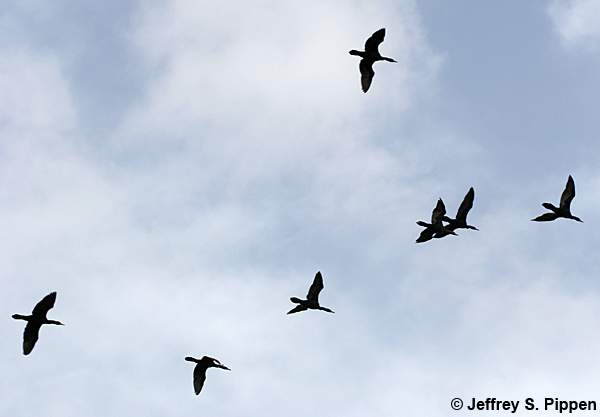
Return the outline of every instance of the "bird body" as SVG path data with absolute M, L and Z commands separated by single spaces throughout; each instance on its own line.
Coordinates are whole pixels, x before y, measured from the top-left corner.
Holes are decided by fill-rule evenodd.
M 441 238 L 451 234 L 452 235 L 457 235 L 454 231 L 443 224 L 443 219 L 446 213 L 446 209 L 441 197 L 432 212 L 431 223 L 429 223 L 422 221 L 417 221 L 417 224 L 426 228 L 421 233 L 416 241 L 418 243 L 426 242 L 434 238 Z
M 323 283 L 323 279 L 320 271 L 318 271 L 308 292 L 306 301 L 296 297 L 291 297 L 289 300 L 298 305 L 288 312 L 287 314 L 291 314 L 311 309 L 314 310 L 320 310 L 332 313 L 334 313 L 334 311 L 326 307 L 322 307 L 319 303 L 319 294 L 324 287 Z
M 469 212 L 473 206 L 474 198 L 474 190 L 472 186 L 465 196 L 462 202 L 457 211 L 455 219 L 452 219 L 446 216 L 443 216 L 443 220 L 449 224 L 446 227 L 451 230 L 455 230 L 460 228 L 467 229 L 476 230 L 480 230 L 474 226 L 468 225 L 467 220 L 467 216 Z
M 201 359 L 197 359 L 189 356 L 184 358 L 187 361 L 197 363 L 194 369 L 193 378 L 193 382 L 195 394 L 199 395 L 203 387 L 204 383 L 206 379 L 206 373 L 207 369 L 213 367 L 222 369 L 227 370 L 231 370 L 216 359 L 204 355 Z
M 543 207 L 551 211 L 550 213 L 545 213 L 531 220 L 533 221 L 542 222 L 553 221 L 559 218 L 571 219 L 579 222 L 583 222 L 579 217 L 575 216 L 571 213 L 571 203 L 575 196 L 575 186 L 574 181 L 571 175 L 569 175 L 566 186 L 561 196 L 559 207 L 557 207 L 550 203 L 542 203 Z
M 63 323 L 55 320 L 51 320 L 47 318 L 48 311 L 54 307 L 56 296 L 56 292 L 52 292 L 44 297 L 40 302 L 38 302 L 32 311 L 32 314 L 27 316 L 18 314 L 11 315 L 13 319 L 27 321 L 23 336 L 23 354 L 28 355 L 33 349 L 39 337 L 39 330 L 43 324 L 63 325 Z
M 385 28 L 382 28 L 371 35 L 365 43 L 365 51 L 350 50 L 349 54 L 361 57 L 362 58 L 359 64 L 359 68 L 361 75 L 361 86 L 364 93 L 368 91 L 375 73 L 373 69 L 373 64 L 378 61 L 398 62 L 391 58 L 382 56 L 379 51 L 378 48 L 385 38 Z

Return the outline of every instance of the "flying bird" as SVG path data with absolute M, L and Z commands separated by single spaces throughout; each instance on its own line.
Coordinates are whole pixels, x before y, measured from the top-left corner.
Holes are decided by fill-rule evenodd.
M 206 372 L 208 368 L 213 368 L 213 367 L 227 370 L 231 369 L 225 366 L 218 360 L 204 355 L 201 359 L 196 359 L 192 357 L 185 357 L 186 362 L 187 361 L 196 363 L 193 374 L 193 382 L 195 394 L 199 395 L 203 387 L 204 383 L 206 379 Z
M 571 175 L 569 175 L 565 188 L 561 196 L 559 208 L 550 203 L 543 203 L 542 206 L 551 211 L 550 213 L 545 213 L 531 220 L 534 221 L 543 222 L 556 220 L 558 218 L 566 218 L 575 220 L 579 222 L 584 222 L 579 218 L 572 215 L 570 207 L 571 203 L 575 196 L 575 186 L 574 181 Z
M 291 297 L 290 300 L 298 305 L 288 312 L 287 314 L 291 314 L 303 311 L 310 309 L 321 310 L 332 313 L 335 313 L 331 309 L 324 307 L 320 306 L 318 298 L 319 298 L 319 294 L 324 287 L 322 276 L 320 272 L 317 272 L 312 284 L 309 289 L 306 300 L 302 300 L 295 297 Z
M 31 315 L 26 316 L 18 314 L 11 315 L 13 319 L 23 320 L 27 321 L 23 336 L 23 354 L 28 355 L 33 349 L 39 337 L 39 330 L 43 324 L 64 325 L 61 322 L 47 319 L 47 312 L 54 307 L 56 296 L 56 292 L 52 292 L 44 297 L 34 308 Z
M 431 223 L 427 223 L 422 221 L 416 221 L 417 224 L 425 228 L 420 234 L 416 242 L 419 243 L 425 242 L 434 238 L 441 238 L 450 234 L 457 235 L 455 232 L 443 224 L 443 219 L 446 213 L 445 206 L 441 198 L 440 198 L 432 212 Z
M 359 64 L 359 68 L 361 75 L 362 92 L 366 93 L 370 86 L 375 73 L 373 69 L 373 64 L 378 61 L 398 62 L 391 58 L 381 56 L 381 55 L 378 49 L 379 45 L 384 41 L 385 33 L 385 28 L 382 28 L 371 35 L 365 43 L 364 51 L 350 50 L 348 54 L 359 56 L 362 58 Z
M 461 204 L 458 209 L 455 220 L 443 215 L 443 220 L 449 224 L 446 227 L 450 230 L 455 230 L 461 228 L 475 230 L 480 230 L 474 226 L 468 225 L 467 220 L 467 215 L 473 206 L 474 197 L 475 195 L 473 187 L 471 187 L 465 196 Z

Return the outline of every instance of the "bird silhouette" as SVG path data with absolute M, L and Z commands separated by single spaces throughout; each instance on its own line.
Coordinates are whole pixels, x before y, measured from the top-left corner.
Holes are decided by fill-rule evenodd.
M 312 284 L 309 289 L 306 301 L 295 297 L 291 297 L 290 300 L 298 305 L 288 312 L 287 314 L 291 314 L 303 311 L 310 309 L 326 311 L 326 312 L 335 313 L 331 309 L 324 307 L 320 306 L 318 298 L 319 298 L 319 294 L 324 287 L 322 276 L 320 272 L 317 272 Z
M 461 228 L 475 230 L 480 230 L 474 226 L 468 225 L 467 220 L 467 216 L 469 212 L 473 206 L 474 197 L 475 195 L 473 187 L 471 187 L 465 196 L 462 202 L 457 211 L 456 218 L 452 219 L 446 216 L 443 216 L 443 220 L 449 224 L 446 227 L 450 230 L 455 230 Z
M 416 242 L 419 243 L 425 242 L 434 238 L 441 238 L 450 234 L 457 235 L 454 231 L 450 229 L 443 224 L 443 219 L 446 213 L 445 206 L 441 198 L 440 198 L 432 212 L 431 223 L 427 223 L 422 221 L 416 221 L 417 224 L 425 228 L 420 234 Z
M 187 361 L 196 363 L 193 374 L 193 382 L 195 394 L 199 395 L 203 387 L 204 383 L 206 379 L 206 372 L 208 368 L 218 368 L 227 370 L 231 369 L 222 364 L 216 359 L 207 356 L 203 356 L 200 360 L 189 356 L 184 358 Z
M 541 205 L 552 212 L 548 213 L 545 213 L 531 220 L 534 221 L 543 222 L 556 220 L 558 218 L 565 218 L 575 220 L 579 222 L 583 222 L 581 219 L 571 214 L 571 203 L 576 194 L 574 181 L 571 175 L 569 175 L 565 188 L 561 196 L 559 207 L 557 207 L 550 203 L 544 203 Z
M 13 319 L 28 321 L 23 334 L 23 354 L 28 355 L 33 349 L 39 337 L 39 331 L 42 325 L 46 324 L 63 325 L 61 322 L 53 320 L 48 320 L 46 316 L 49 310 L 53 308 L 56 300 L 56 292 L 52 292 L 44 297 L 41 301 L 37 303 L 33 310 L 31 315 L 26 316 L 18 314 L 11 315 Z
M 359 64 L 359 68 L 361 75 L 361 82 L 362 90 L 365 94 L 368 91 L 375 73 L 373 69 L 373 64 L 378 61 L 398 62 L 393 59 L 381 55 L 378 49 L 379 45 L 384 41 L 385 33 L 385 28 L 382 28 L 371 35 L 365 43 L 364 51 L 350 50 L 348 54 L 359 56 L 362 58 Z

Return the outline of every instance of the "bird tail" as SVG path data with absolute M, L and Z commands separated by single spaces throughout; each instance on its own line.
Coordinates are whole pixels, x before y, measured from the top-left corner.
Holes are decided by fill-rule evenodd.
M 292 302 L 298 304 L 302 303 L 302 300 L 296 297 L 291 297 L 290 300 Z

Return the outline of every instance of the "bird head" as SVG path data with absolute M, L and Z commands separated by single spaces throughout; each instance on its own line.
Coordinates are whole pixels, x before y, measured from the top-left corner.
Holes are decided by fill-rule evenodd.
M 225 366 L 226 365 L 221 364 L 219 360 L 213 358 L 209 358 L 212 360 L 212 366 L 215 367 L 222 369 L 229 370 L 231 369 Z

